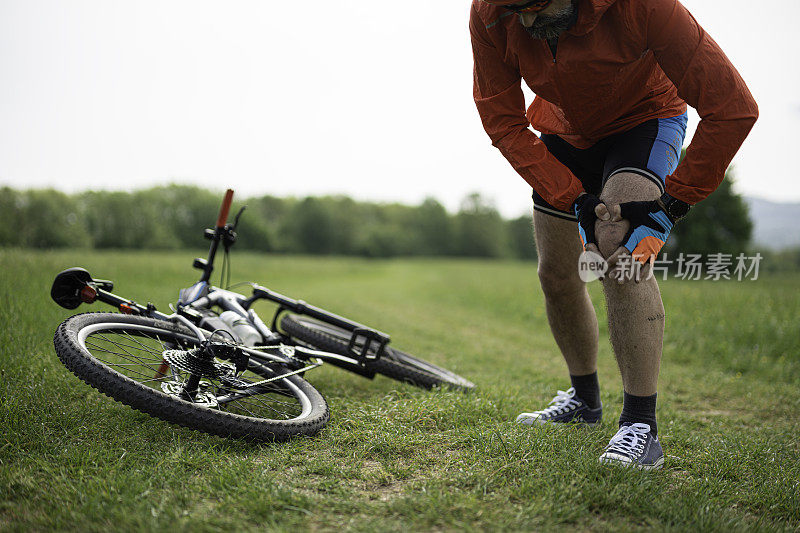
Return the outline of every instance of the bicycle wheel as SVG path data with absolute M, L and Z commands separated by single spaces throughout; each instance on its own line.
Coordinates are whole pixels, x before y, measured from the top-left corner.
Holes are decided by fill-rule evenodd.
M 64 365 L 86 383 L 112 398 L 133 408 L 166 421 L 215 435 L 263 441 L 278 441 L 300 435 L 313 435 L 322 429 L 329 417 L 328 405 L 318 391 L 297 375 L 280 377 L 290 372 L 282 365 L 251 357 L 242 373 L 237 371 L 233 364 L 219 359 L 205 360 L 197 358 L 199 340 L 187 329 L 172 323 L 145 317 L 108 313 L 90 313 L 72 316 L 59 325 L 54 338 L 55 350 Z M 190 374 L 203 377 L 190 397 L 185 394 Z
M 393 348 L 387 346 L 381 358 L 366 362 L 366 369 L 393 379 L 428 389 L 440 385 L 456 389 L 467 390 L 474 388 L 473 383 L 450 371 Z M 318 349 L 342 355 L 349 355 L 348 344 L 351 334 L 343 329 L 305 316 L 286 314 L 280 321 L 282 331 L 302 344 Z M 357 343 L 356 348 L 360 350 L 364 342 Z M 335 361 L 330 362 L 335 365 Z

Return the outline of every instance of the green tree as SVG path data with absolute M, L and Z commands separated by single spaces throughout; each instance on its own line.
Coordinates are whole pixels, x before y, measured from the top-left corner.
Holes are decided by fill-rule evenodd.
M 736 254 L 747 250 L 751 238 L 753 227 L 746 204 L 741 196 L 733 190 L 734 177 L 732 169 L 729 169 L 725 178 L 717 189 L 706 199 L 693 206 L 688 215 L 675 225 L 665 251 L 673 257 L 681 253 L 707 254 L 716 253 Z
M 11 246 L 23 246 L 20 233 L 17 228 L 19 221 L 18 205 L 20 201 L 20 197 L 22 193 L 8 187 L 2 187 L 0 190 L 0 246 L 10 247 Z
M 159 199 L 154 189 L 136 193 L 120 192 L 90 192 L 82 194 L 79 199 L 82 205 L 82 212 L 96 248 L 159 249 L 179 248 L 182 244 L 175 234 L 175 226 L 166 213 L 163 200 Z
M 429 197 L 424 200 L 412 213 L 412 217 L 407 230 L 415 235 L 415 244 L 414 251 L 415 255 L 431 256 L 450 255 L 455 247 L 455 231 L 453 219 L 438 201 Z
M 533 223 L 532 216 L 528 215 L 524 215 L 506 222 L 512 256 L 519 259 L 528 260 L 534 260 L 538 257 L 534 241 L 533 232 Z
M 507 236 L 502 218 L 494 206 L 481 197 L 477 192 L 469 195 L 463 200 L 460 211 L 456 216 L 456 253 L 461 256 L 482 257 L 500 257 L 507 255 L 508 249 Z
M 323 197 L 322 200 L 327 206 L 333 224 L 332 231 L 333 240 L 332 243 L 332 253 L 339 254 L 351 255 L 355 253 L 358 229 L 361 222 L 361 204 L 346 196 L 336 196 L 332 197 Z
M 334 217 L 331 204 L 322 199 L 308 196 L 296 204 L 286 221 L 286 233 L 289 238 L 287 249 L 291 252 L 314 254 L 330 254 L 335 252 L 335 238 Z
M 92 246 L 93 242 L 80 211 L 79 204 L 74 198 L 58 191 L 49 189 L 21 191 L 15 195 L 13 206 L 9 206 L 10 210 L 8 214 L 4 213 L 5 224 L 10 224 L 11 232 L 8 244 L 36 248 L 77 247 L 83 248 Z
M 212 227 L 216 220 L 223 194 L 210 191 L 194 186 L 172 184 L 135 192 L 130 199 L 136 208 L 147 214 L 154 223 L 166 226 L 169 230 L 163 230 L 152 225 L 148 228 L 155 242 L 162 242 L 161 236 L 165 233 L 170 234 L 177 240 L 176 246 L 187 248 L 204 247 L 206 244 L 203 238 L 203 229 Z M 235 214 L 237 206 L 235 204 L 231 211 L 231 217 Z M 166 241 L 162 247 L 170 247 Z
M 268 195 L 256 198 L 250 198 L 245 201 L 247 208 L 238 229 L 240 240 L 237 246 L 241 245 L 244 248 L 262 251 L 284 251 L 289 238 L 282 234 L 281 228 L 296 203 L 294 199 L 283 199 Z
M 357 220 L 354 253 L 368 257 L 390 257 L 413 254 L 413 239 L 408 230 L 408 222 L 410 218 L 407 213 L 410 208 L 396 204 L 389 204 L 363 203 L 359 205 Z

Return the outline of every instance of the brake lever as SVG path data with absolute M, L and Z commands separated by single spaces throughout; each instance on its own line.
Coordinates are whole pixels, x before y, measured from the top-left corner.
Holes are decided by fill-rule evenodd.
M 238 236 L 236 232 L 240 217 L 246 208 L 248 206 L 242 206 L 237 213 L 234 218 L 233 224 L 225 224 L 222 240 L 223 247 L 224 247 L 227 254 L 231 246 L 235 243 Z
M 241 216 L 244 211 L 247 207 L 246 205 L 245 205 L 241 207 L 237 213 L 234 218 L 234 223 L 232 227 L 232 231 L 235 231 L 238 225 L 240 216 Z

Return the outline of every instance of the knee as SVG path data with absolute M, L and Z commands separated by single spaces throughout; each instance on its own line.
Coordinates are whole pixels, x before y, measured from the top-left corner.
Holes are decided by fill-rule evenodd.
M 623 202 L 652 200 L 658 197 L 660 193 L 659 187 L 651 180 L 638 174 L 626 172 L 621 172 L 613 175 L 606 183 L 601 194 L 601 199 L 611 208 Z M 629 228 L 629 222 L 623 219 L 617 222 L 605 221 L 598 221 L 596 227 L 596 236 L 599 250 L 603 256 L 607 257 L 623 244 L 622 241 Z
M 538 274 L 542 289 L 546 297 L 560 296 L 573 293 L 580 290 L 583 290 L 584 286 L 578 275 L 578 264 L 572 265 L 545 263 L 539 263 Z
M 629 223 L 626 219 L 618 222 L 598 221 L 595 232 L 598 248 L 602 256 L 607 258 L 612 254 L 620 247 L 629 227 Z

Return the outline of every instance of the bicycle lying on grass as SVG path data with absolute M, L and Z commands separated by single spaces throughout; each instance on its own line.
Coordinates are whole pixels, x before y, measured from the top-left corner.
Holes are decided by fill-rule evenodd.
M 56 330 L 54 342 L 58 357 L 69 370 L 92 387 L 133 408 L 166 421 L 216 435 L 267 441 L 282 440 L 299 435 L 314 435 L 324 427 L 330 415 L 324 397 L 304 378 L 307 373 L 326 362 L 371 379 L 377 374 L 425 388 L 444 386 L 468 391 L 474 384 L 447 370 L 388 346 L 389 335 L 253 283 L 250 297 L 209 284 L 214 262 L 220 243 L 225 253 L 220 280 L 230 277 L 229 252 L 237 237 L 236 228 L 244 207 L 237 213 L 233 224 L 226 224 L 234 191 L 227 190 L 215 228 L 205 230 L 205 237 L 211 241 L 208 259 L 196 258 L 193 266 L 203 271 L 199 282 L 181 291 L 171 314 L 160 313 L 152 304 L 142 305 L 112 293 L 114 282 L 93 278 L 84 268 L 70 268 L 56 275 L 51 291 L 51 298 L 64 308 L 75 309 L 82 303 L 104 302 L 118 309 L 119 313 L 84 313 L 67 318 Z M 278 305 L 269 328 L 250 307 L 258 300 L 268 300 Z

